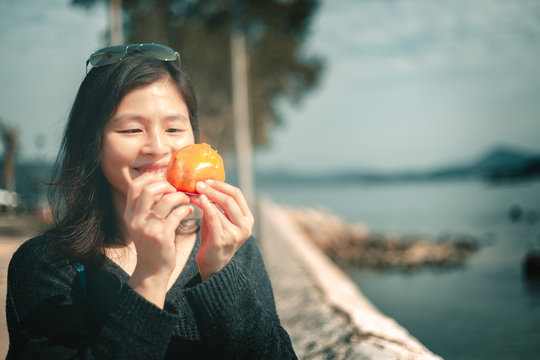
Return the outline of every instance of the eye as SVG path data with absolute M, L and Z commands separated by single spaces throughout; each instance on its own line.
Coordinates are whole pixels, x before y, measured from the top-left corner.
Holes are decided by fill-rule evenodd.
M 166 132 L 173 133 L 177 133 L 186 131 L 184 129 L 174 128 L 169 128 L 171 129 L 167 129 Z
M 131 134 L 141 132 L 143 131 L 140 129 L 128 129 L 126 130 L 121 130 L 118 132 L 122 133 Z

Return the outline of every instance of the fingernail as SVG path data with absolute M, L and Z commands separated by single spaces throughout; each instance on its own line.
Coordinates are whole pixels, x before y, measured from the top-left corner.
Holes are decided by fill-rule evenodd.
M 200 181 L 201 182 L 198 182 L 196 186 L 198 190 L 204 190 L 206 186 L 204 183 Z

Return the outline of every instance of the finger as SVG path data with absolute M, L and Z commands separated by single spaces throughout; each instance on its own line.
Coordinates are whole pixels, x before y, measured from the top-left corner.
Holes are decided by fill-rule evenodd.
M 134 211 L 138 198 L 143 188 L 149 184 L 155 182 L 163 180 L 152 173 L 145 173 L 135 179 L 129 184 L 126 201 L 126 211 L 130 211 L 130 212 Z
M 200 208 L 202 207 L 202 203 L 200 198 L 200 194 L 196 194 L 198 195 L 189 195 L 190 203 L 194 204 L 195 205 Z
M 215 189 L 232 197 L 235 199 L 244 215 L 251 215 L 251 211 L 247 202 L 242 192 L 239 188 L 233 186 L 227 183 L 220 181 L 210 179 L 204 181 L 204 183 Z
M 227 199 L 226 202 L 219 203 L 214 199 L 210 198 L 209 194 L 206 194 L 218 212 L 217 219 L 221 220 L 222 231 L 232 232 L 237 233 L 239 230 L 242 238 L 247 239 L 252 233 L 252 229 L 254 222 L 253 216 L 249 210 L 245 216 L 241 211 L 235 199 L 227 195 L 213 190 Z M 195 198 L 192 202 L 196 203 Z
M 150 183 L 143 187 L 137 200 L 135 206 L 133 210 L 135 214 L 142 214 L 147 215 L 154 204 L 159 201 L 163 198 L 164 194 L 174 194 L 171 190 L 172 186 L 168 183 L 164 181 Z M 169 213 L 159 214 L 159 215 L 163 216 Z
M 196 206 L 197 208 L 202 209 L 203 205 L 202 206 L 202 202 L 200 199 L 200 193 L 199 195 L 198 193 L 196 197 L 191 197 L 190 199 L 190 203 Z M 210 199 L 210 203 L 215 205 L 218 210 L 219 211 L 223 214 L 225 214 L 224 210 L 217 204 L 213 203 Z
M 172 210 L 165 220 L 163 224 L 163 230 L 167 233 L 175 233 L 177 228 L 184 219 L 191 214 L 194 210 L 193 206 L 189 205 L 183 205 L 179 206 Z
M 209 179 L 204 181 L 204 183 L 221 192 L 225 193 L 234 198 L 235 198 L 240 206 L 250 212 L 248 203 L 247 202 L 241 189 L 240 189 L 225 182 L 211 179 Z
M 223 216 L 216 207 L 216 205 L 211 203 L 207 196 L 203 194 L 199 196 L 200 206 L 203 212 L 203 220 L 208 231 L 209 238 L 214 239 L 221 234 L 222 224 L 222 220 L 219 215 Z
M 201 193 L 205 194 L 211 201 L 219 205 L 223 210 L 228 218 L 234 223 L 238 225 L 242 220 L 245 215 L 241 209 L 238 203 L 237 199 L 226 193 L 220 191 L 216 189 L 209 186 L 203 182 L 199 182 L 197 185 L 197 190 Z
M 150 208 L 149 212 L 157 217 L 166 218 L 173 209 L 178 206 L 182 204 L 186 204 L 190 202 L 190 200 L 188 196 L 181 192 L 177 192 L 175 193 L 163 194 L 160 199 L 155 202 Z

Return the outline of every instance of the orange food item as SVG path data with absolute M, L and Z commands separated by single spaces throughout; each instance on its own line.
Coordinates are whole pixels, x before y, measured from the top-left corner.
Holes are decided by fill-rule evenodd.
M 204 143 L 188 145 L 180 149 L 173 154 L 169 163 L 167 173 L 167 181 L 173 185 L 177 190 L 190 193 L 197 193 L 196 188 L 197 182 L 204 180 L 213 179 L 221 181 L 225 181 L 225 174 L 223 160 L 216 150 L 212 149 L 210 145 Z

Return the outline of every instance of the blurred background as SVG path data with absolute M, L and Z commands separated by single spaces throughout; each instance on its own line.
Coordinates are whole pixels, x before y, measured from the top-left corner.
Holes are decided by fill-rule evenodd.
M 12 193 L 18 194 L 18 211 L 28 211 L 45 205 L 45 187 L 35 180 L 45 180 L 78 87 L 86 72 L 85 62 L 92 51 L 110 44 L 115 35 L 127 42 L 154 42 L 167 44 L 180 52 L 184 69 L 190 74 L 199 96 L 203 139 L 217 148 L 225 157 L 230 182 L 236 183 L 243 153 L 236 155 L 231 54 L 231 33 L 241 33 L 246 54 L 250 142 L 254 150 L 247 169 L 256 193 L 283 205 L 322 208 L 352 223 L 361 223 L 372 232 L 436 240 L 445 234 L 464 234 L 475 239 L 479 251 L 458 266 L 412 269 L 374 269 L 361 266 L 343 267 L 364 293 L 384 313 L 396 319 L 432 351 L 448 359 L 533 359 L 540 349 L 540 286 L 524 269 L 526 260 L 540 252 L 540 4 L 534 0 L 443 0 L 361 0 L 276 0 L 272 1 L 144 0 L 101 1 L 95 0 L 1 0 L 0 5 L 0 122 L 3 138 L 0 150 L 2 165 L 1 200 L 8 209 Z M 114 13 L 114 3 L 123 10 Z

